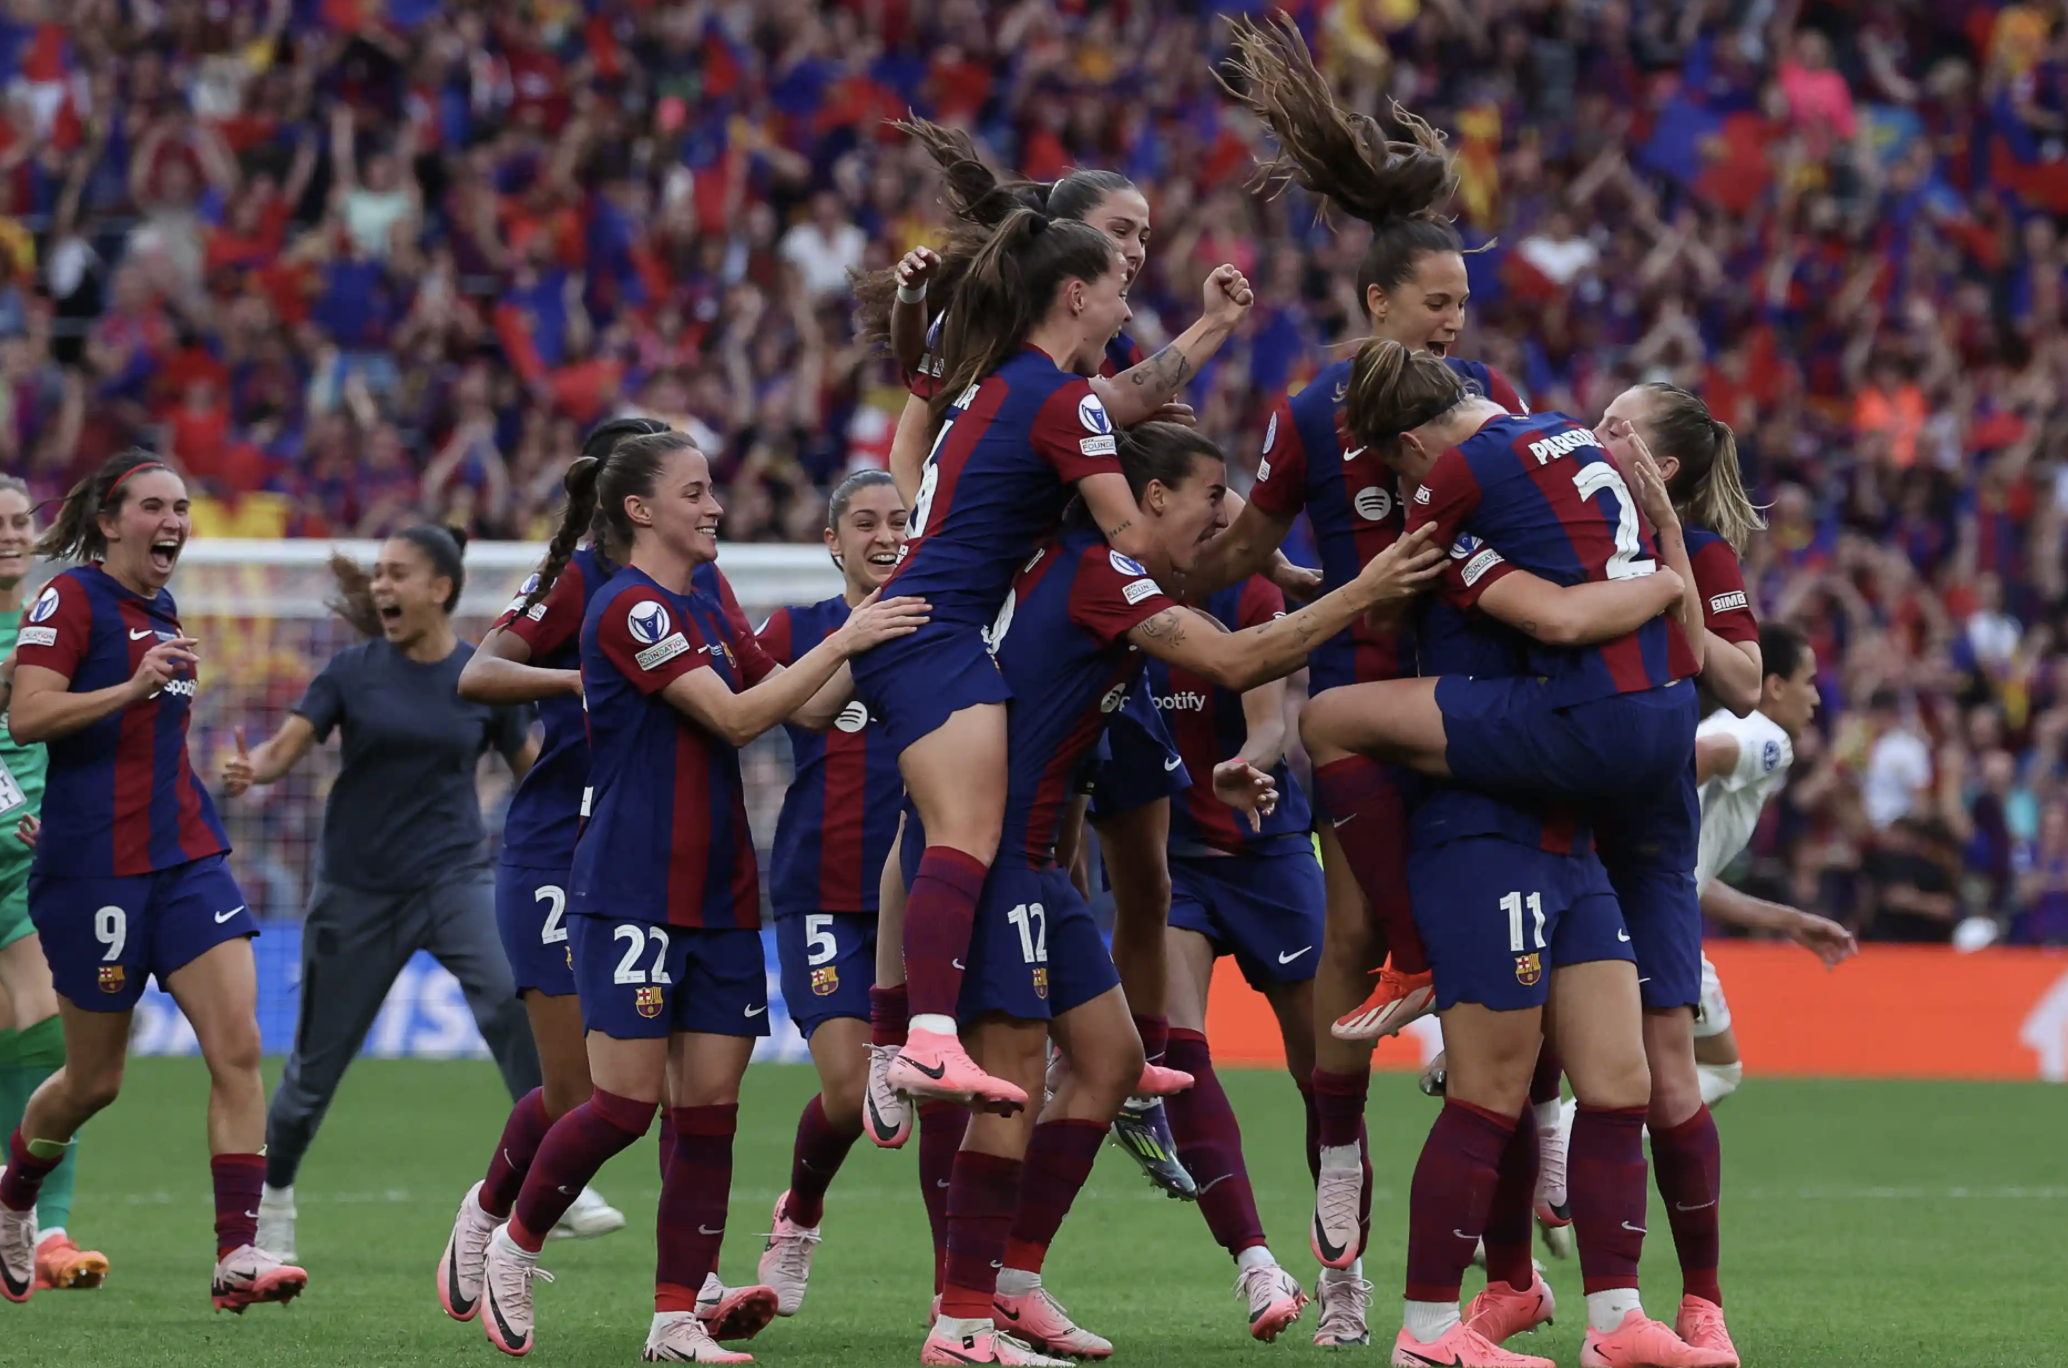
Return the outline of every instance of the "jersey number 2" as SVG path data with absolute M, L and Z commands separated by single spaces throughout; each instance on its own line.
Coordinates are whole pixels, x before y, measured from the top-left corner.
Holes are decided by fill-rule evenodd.
M 665 967 L 669 943 L 669 935 L 658 927 L 627 924 L 620 924 L 613 932 L 614 940 L 628 943 L 614 973 L 614 983 L 624 985 L 669 985 L 673 982 Z M 655 946 L 651 973 L 636 968 L 636 961 L 649 941 Z
M 568 932 L 563 922 L 566 897 L 564 890 L 557 886 L 540 886 L 535 890 L 534 901 L 548 904 L 548 909 L 541 928 L 541 944 L 564 943 L 568 938 Z
M 1582 499 L 1590 501 L 1603 490 L 1611 491 L 1617 503 L 1617 523 L 1615 533 L 1615 549 L 1607 562 L 1606 577 L 1611 580 L 1642 577 L 1655 573 L 1656 563 L 1649 559 L 1639 560 L 1641 541 L 1636 504 L 1620 472 L 1609 461 L 1598 461 L 1581 467 L 1573 477 L 1576 489 Z

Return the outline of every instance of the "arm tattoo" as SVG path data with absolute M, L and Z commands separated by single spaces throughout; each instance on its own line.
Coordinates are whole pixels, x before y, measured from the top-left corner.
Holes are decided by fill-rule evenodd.
M 1132 527 L 1132 518 L 1125 518 L 1116 525 L 1104 530 L 1104 535 L 1110 544 Z
M 1184 640 L 1183 612 L 1177 609 L 1166 609 L 1140 624 L 1139 629 L 1145 637 L 1166 640 L 1173 646 L 1181 645 Z
M 1166 345 L 1145 361 L 1127 371 L 1131 383 L 1138 387 L 1155 387 L 1174 393 L 1191 375 L 1194 368 L 1190 360 L 1174 342 Z

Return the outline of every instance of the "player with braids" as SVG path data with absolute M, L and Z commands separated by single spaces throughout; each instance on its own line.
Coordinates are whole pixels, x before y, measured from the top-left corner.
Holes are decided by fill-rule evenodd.
M 325 804 L 319 865 L 305 920 L 296 1036 L 269 1110 L 266 1187 L 259 1209 L 262 1243 L 284 1255 L 295 1247 L 295 1176 L 347 1071 L 397 977 L 417 949 L 427 950 L 456 977 L 513 1099 L 535 1091 L 540 1077 L 510 968 L 496 937 L 494 891 L 476 781 L 480 758 L 494 750 L 521 781 L 537 754 L 523 709 L 478 704 L 457 696 L 457 683 L 474 647 L 457 636 L 451 620 L 464 586 L 463 535 L 436 525 L 417 525 L 385 539 L 370 570 L 341 554 L 330 561 L 339 592 L 331 606 L 363 639 L 328 660 L 275 734 L 247 752 L 242 727 L 222 765 L 225 796 L 275 784 L 337 730 L 342 762 Z
M 171 467 L 144 450 L 115 455 L 70 490 L 36 551 L 50 559 L 80 561 L 44 587 L 20 627 L 8 724 L 15 744 L 48 746 L 48 776 L 27 901 L 60 1002 L 66 1063 L 36 1088 L 12 1134 L 0 1186 L 0 1296 L 25 1301 L 34 1288 L 37 1195 L 85 1122 L 113 1102 L 121 1088 L 135 1006 L 148 977 L 155 976 L 191 1023 L 210 1076 L 208 1128 L 216 1212 L 216 1252 L 210 1297 L 219 1310 L 289 1300 L 306 1288 L 308 1274 L 258 1247 L 256 1211 L 264 1178 L 265 1105 L 252 938 L 259 928 L 225 862 L 229 845 L 211 798 L 188 760 L 187 731 L 200 680 L 198 641 L 184 635 L 168 583 L 192 531 L 186 484 Z

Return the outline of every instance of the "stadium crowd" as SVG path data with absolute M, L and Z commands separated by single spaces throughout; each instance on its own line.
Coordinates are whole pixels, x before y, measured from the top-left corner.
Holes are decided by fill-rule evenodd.
M 1201 426 L 1247 464 L 1267 405 L 1356 330 L 1357 233 L 1322 227 L 1298 192 L 1267 202 L 1247 188 L 1259 131 L 1215 91 L 1207 63 L 1223 39 L 1213 6 L 1071 0 L 476 4 L 409 0 L 7 0 L 0 39 L 0 463 L 47 497 L 131 441 L 166 452 L 204 493 L 200 535 L 375 536 L 429 516 L 489 536 L 541 536 L 581 429 L 613 411 L 653 413 L 693 433 L 723 482 L 727 540 L 816 540 L 827 486 L 849 467 L 882 463 L 904 388 L 890 363 L 853 339 L 847 272 L 886 265 L 938 226 L 930 162 L 884 125 L 909 108 L 974 130 L 1002 165 L 1047 178 L 1078 162 L 1121 169 L 1150 195 L 1159 244 L 1130 299 L 1147 346 L 1187 320 L 1203 266 L 1235 261 L 1260 287 L 1254 318 L 1192 386 Z M 1911 0 L 1550 3 L 1546 0 L 1309 0 L 1289 6 L 1343 90 L 1376 111 L 1390 92 L 1448 131 L 1460 151 L 1474 299 L 1465 347 L 1514 377 L 1536 404 L 1593 415 L 1632 378 L 1669 376 L 1698 389 L 1739 434 L 1748 477 L 1771 515 L 1745 566 L 1759 610 L 1809 628 L 1822 663 L 1829 722 L 1754 845 L 1753 886 L 1893 939 L 2068 941 L 2068 691 L 2061 640 L 2068 631 L 2068 342 L 2062 328 L 2068 189 L 2068 30 L 2060 5 Z

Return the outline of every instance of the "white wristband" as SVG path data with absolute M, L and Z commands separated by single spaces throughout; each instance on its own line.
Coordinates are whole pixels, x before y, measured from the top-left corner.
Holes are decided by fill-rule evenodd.
M 897 298 L 899 302 L 908 305 L 921 303 L 926 298 L 928 286 L 923 281 L 917 289 L 900 284 L 897 291 Z

